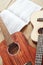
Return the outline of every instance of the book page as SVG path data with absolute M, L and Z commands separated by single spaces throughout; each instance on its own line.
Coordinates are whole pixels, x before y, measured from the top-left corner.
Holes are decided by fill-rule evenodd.
M 8 10 L 4 10 L 3 13 L 2 11 L 0 15 L 3 20 L 3 21 L 7 28 L 10 33 L 11 34 L 19 31 L 27 24 L 25 22 L 15 15 L 9 11 Z
M 33 12 L 34 12 L 41 9 L 42 7 L 36 4 L 31 1 L 27 0 L 17 0 L 16 2 L 11 5 L 8 9 L 10 11 L 19 17 L 23 20 L 25 21 L 23 22 L 26 22 L 28 24 L 30 20 L 30 18 Z

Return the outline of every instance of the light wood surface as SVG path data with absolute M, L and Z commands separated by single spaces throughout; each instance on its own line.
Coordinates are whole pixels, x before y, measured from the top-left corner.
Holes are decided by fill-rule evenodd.
M 0 55 L 0 65 L 3 65 L 2 57 Z
M 0 12 L 3 11 L 3 10 L 8 8 L 8 6 L 9 6 L 15 2 L 15 0 L 0 0 Z
M 32 42 L 34 41 L 31 40 L 31 33 L 33 29 L 33 27 L 31 23 L 31 22 L 21 30 L 25 36 L 28 41 L 28 42 L 32 47 L 36 48 L 36 44 Z
M 0 29 L 0 44 L 4 39 L 4 37 L 2 31 Z
M 34 2 L 42 6 L 43 8 L 43 0 L 31 0 Z

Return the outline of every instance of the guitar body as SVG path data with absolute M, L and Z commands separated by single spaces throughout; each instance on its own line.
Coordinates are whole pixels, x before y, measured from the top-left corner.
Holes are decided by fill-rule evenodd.
M 35 60 L 35 65 L 43 65 L 43 58 L 42 60 L 43 54 L 43 10 L 35 12 L 34 12 L 31 17 L 31 22 L 33 26 L 33 30 L 31 34 L 31 39 L 35 42 L 37 42 L 37 48 Z
M 0 44 L 0 54 L 3 60 L 3 65 L 26 65 L 26 63 L 31 62 L 32 64 L 33 65 L 34 65 L 35 59 L 36 49 L 32 47 L 28 44 L 28 42 L 25 38 L 23 34 L 20 32 L 18 32 L 16 33 L 10 36 L 12 37 L 10 38 L 14 39 L 12 40 L 18 44 L 19 48 L 17 52 L 18 53 L 12 54 L 11 55 L 8 51 L 8 46 L 6 45 L 6 41 L 4 39 Z M 30 64 L 29 64 L 27 65 L 32 65 Z
M 31 18 L 31 22 L 34 27 L 33 30 L 31 34 L 31 39 L 36 42 L 38 41 L 38 36 L 40 32 L 40 35 L 42 31 L 40 31 L 38 30 L 43 28 L 43 9 L 42 11 L 38 11 L 32 14 Z M 40 21 L 38 20 L 40 17 Z

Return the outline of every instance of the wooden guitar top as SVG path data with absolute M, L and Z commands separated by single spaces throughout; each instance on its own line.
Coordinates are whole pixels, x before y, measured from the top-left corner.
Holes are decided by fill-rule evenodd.
M 28 44 L 28 42 L 24 36 L 21 32 L 18 32 L 12 35 L 11 36 L 13 40 L 13 41 L 17 43 L 19 48 L 18 49 L 17 53 L 12 54 L 9 52 L 8 51 L 8 47 L 5 40 L 3 40 L 0 44 L 0 54 L 3 60 L 3 65 L 26 65 L 26 63 L 31 62 L 33 64 L 31 65 L 35 65 L 34 64 L 35 59 L 36 49 L 32 47 Z

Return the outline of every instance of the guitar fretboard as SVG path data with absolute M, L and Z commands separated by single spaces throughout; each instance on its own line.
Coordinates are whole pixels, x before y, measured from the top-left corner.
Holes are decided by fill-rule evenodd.
M 36 54 L 35 65 L 41 65 L 42 64 L 42 60 L 43 48 L 43 34 L 38 36 L 38 41 Z

